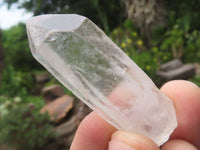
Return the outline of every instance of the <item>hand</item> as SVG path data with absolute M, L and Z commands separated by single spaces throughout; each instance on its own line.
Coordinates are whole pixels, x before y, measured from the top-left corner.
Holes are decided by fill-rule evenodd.
M 82 122 L 79 127 L 76 134 L 70 150 L 196 150 L 200 149 L 200 88 L 192 83 L 187 81 L 178 80 L 166 83 L 160 90 L 166 95 L 173 101 L 176 111 L 178 123 L 178 127 L 175 129 L 170 138 L 164 145 L 159 148 L 152 140 L 142 135 L 122 131 L 118 131 L 95 113 L 94 111 L 86 117 Z

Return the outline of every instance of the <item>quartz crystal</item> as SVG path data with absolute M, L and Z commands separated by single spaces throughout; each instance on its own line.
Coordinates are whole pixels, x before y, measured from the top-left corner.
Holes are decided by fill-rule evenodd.
M 177 125 L 175 110 L 172 101 L 162 94 L 149 77 L 111 40 L 107 37 L 103 31 L 87 18 L 83 16 L 72 14 L 67 14 L 65 15 L 43 15 L 34 17 L 27 21 L 26 25 L 31 51 L 34 57 L 66 87 L 70 90 L 81 100 L 94 110 L 117 129 L 142 134 L 154 140 L 158 145 L 162 145 L 169 137 Z

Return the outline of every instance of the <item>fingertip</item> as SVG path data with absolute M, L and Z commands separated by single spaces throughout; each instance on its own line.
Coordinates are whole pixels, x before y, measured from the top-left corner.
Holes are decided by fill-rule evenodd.
M 198 150 L 196 147 L 188 142 L 181 140 L 175 139 L 177 140 L 172 140 L 164 144 L 161 148 L 161 150 Z
M 187 94 L 189 96 L 191 96 L 196 95 L 194 96 L 199 97 L 200 95 L 200 88 L 195 84 L 189 81 L 183 80 L 175 80 L 168 82 L 162 86 L 160 90 L 165 94 L 171 98 L 172 98 L 173 101 L 174 95 L 177 96 L 177 95 L 181 97 L 186 95 Z M 184 92 L 188 92 L 187 93 L 182 93 Z M 181 91 L 183 92 L 179 92 L 180 91 Z
M 171 136 L 171 139 L 177 139 L 177 138 L 185 140 L 191 143 L 200 148 L 199 137 L 200 139 L 200 116 L 199 118 L 200 112 L 200 88 L 193 83 L 188 81 L 180 80 L 174 80 L 176 81 L 171 81 L 167 83 L 161 87 L 161 91 L 166 95 L 173 101 L 176 111 L 178 126 L 175 130 Z
M 112 135 L 111 140 L 109 146 L 109 150 L 114 150 L 111 148 L 116 147 L 117 147 L 116 145 L 119 147 L 124 147 L 118 150 L 128 150 L 132 148 L 134 150 L 146 150 L 150 149 L 155 150 L 159 150 L 159 148 L 156 144 L 155 142 L 154 142 L 150 139 L 145 136 L 139 134 L 133 133 L 122 131 L 117 131 Z M 113 146 L 113 143 L 116 144 L 115 146 Z
M 108 145 L 108 143 L 110 140 L 112 134 L 116 129 L 109 124 L 107 122 L 94 112 L 92 112 L 87 116 L 86 116 L 79 126 L 75 135 L 74 141 L 72 142 L 71 149 L 69 150 L 78 150 L 82 149 L 93 150 L 98 150 L 107 149 Z

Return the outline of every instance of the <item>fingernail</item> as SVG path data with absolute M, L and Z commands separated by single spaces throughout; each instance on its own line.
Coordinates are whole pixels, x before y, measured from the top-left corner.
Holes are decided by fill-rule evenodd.
M 150 139 L 145 136 L 136 133 L 132 133 L 123 131 L 117 131 L 112 134 L 111 141 L 110 141 L 108 146 L 108 150 L 140 150 L 138 149 L 143 150 L 151 149 L 158 150 L 160 149 L 155 142 L 154 142 Z
M 116 140 L 111 140 L 109 143 L 108 150 L 137 150 L 133 148 L 131 146 L 124 143 L 120 141 Z

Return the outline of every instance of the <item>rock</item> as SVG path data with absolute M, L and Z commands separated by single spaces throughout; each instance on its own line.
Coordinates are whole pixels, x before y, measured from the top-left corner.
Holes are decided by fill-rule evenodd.
M 75 101 L 73 109 L 72 109 L 70 114 L 71 114 L 70 118 L 61 124 L 57 126 L 53 129 L 53 133 L 55 133 L 57 135 L 58 139 L 62 139 L 65 138 L 65 141 L 64 141 L 68 148 L 69 148 L 74 137 L 76 130 L 84 117 L 92 111 L 91 109 L 82 102 L 80 101 Z
M 199 63 L 195 63 L 194 65 L 195 67 L 195 71 L 196 75 L 200 75 L 200 64 Z
M 51 76 L 48 72 L 46 72 L 44 73 L 35 75 L 35 79 L 36 83 L 40 83 L 38 84 L 44 83 L 49 81 Z
M 185 64 L 187 65 L 182 65 L 182 66 L 173 70 L 168 71 L 166 72 L 162 71 L 158 71 L 158 73 L 157 74 L 166 81 L 168 81 L 178 79 L 187 79 L 193 76 L 194 76 L 195 72 L 195 68 L 194 65 L 190 64 Z
M 63 123 L 54 128 L 54 132 L 59 136 L 57 137 L 68 136 L 75 133 L 75 131 L 80 123 L 84 117 L 92 111 L 91 109 L 82 102 L 80 101 L 76 101 L 74 104 L 74 106 L 72 110 L 71 111 L 71 117 Z
M 77 117 L 79 121 L 79 123 L 80 123 L 82 119 L 92 111 L 92 109 L 91 109 L 85 104 L 81 101 L 76 101 L 76 102 L 73 108 L 72 112 L 74 115 L 75 113 Z
M 183 64 L 180 59 L 177 59 L 173 60 L 165 64 L 161 65 L 161 66 L 158 72 L 157 71 L 157 75 L 161 77 L 164 81 L 168 81 L 178 79 L 187 79 L 195 75 L 195 66 L 191 64 Z
M 47 111 L 50 116 L 51 120 L 56 123 L 58 123 L 64 119 L 69 111 L 72 109 L 73 105 L 73 100 L 74 98 L 68 95 L 64 95 L 64 96 L 58 98 L 41 109 L 42 114 L 43 113 Z
M 77 127 L 79 123 L 77 120 L 78 120 L 76 115 L 75 115 L 72 117 L 67 121 L 63 123 L 55 128 L 54 127 L 54 131 L 56 134 L 57 135 L 60 137 L 65 136 L 67 136 L 73 133 Z
M 49 102 L 59 97 L 64 95 L 64 90 L 62 86 L 60 85 L 54 84 L 56 85 L 53 85 L 46 87 L 43 88 L 41 93 L 42 93 L 46 101 Z
M 183 64 L 181 60 L 179 59 L 175 59 L 171 61 L 160 66 L 160 71 L 164 71 L 164 72 L 168 71 L 173 70 L 182 66 Z

